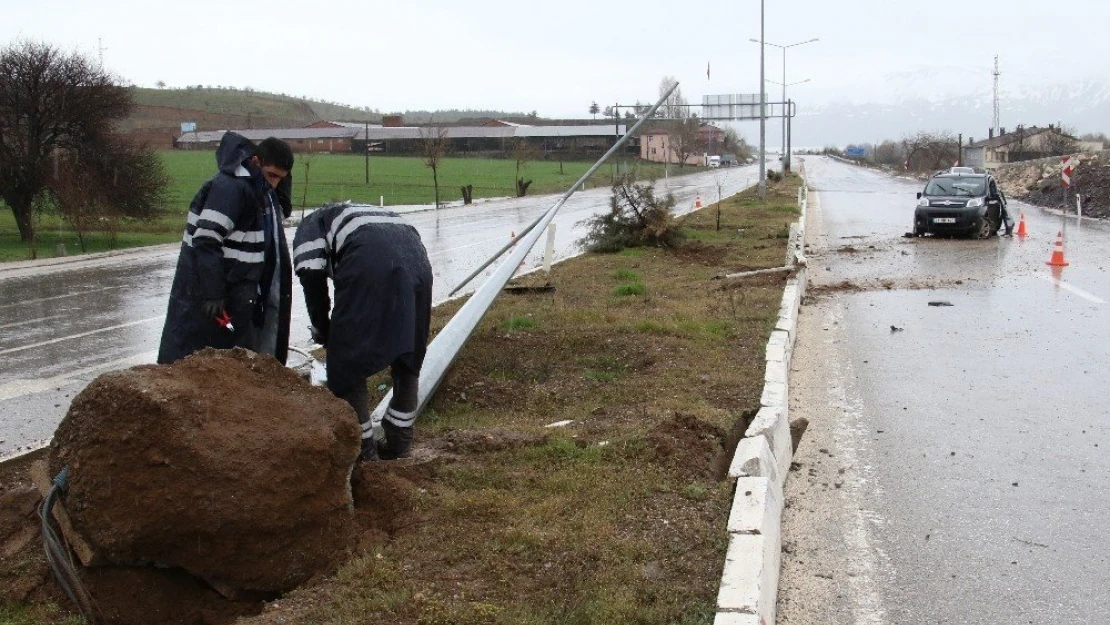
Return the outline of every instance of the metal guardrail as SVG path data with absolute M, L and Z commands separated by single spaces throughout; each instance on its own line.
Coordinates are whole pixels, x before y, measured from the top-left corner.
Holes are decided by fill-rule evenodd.
M 494 262 L 512 246 L 516 246 L 487 279 L 430 343 L 420 375 L 416 414 L 420 414 L 441 383 L 449 367 L 456 359 L 467 341 L 486 313 L 496 297 L 512 277 L 519 265 L 530 252 L 564 203 L 654 114 L 677 87 L 677 82 L 624 135 L 549 209 L 523 231 L 521 235 L 501 249 L 479 269 L 464 280 L 463 285 Z M 392 388 L 371 414 L 376 436 L 381 434 L 379 425 L 392 399 Z

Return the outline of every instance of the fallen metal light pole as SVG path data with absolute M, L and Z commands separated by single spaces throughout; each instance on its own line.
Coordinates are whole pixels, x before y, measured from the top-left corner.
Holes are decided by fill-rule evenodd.
M 429 344 L 419 379 L 418 404 L 415 412 L 419 415 L 440 384 L 446 372 L 486 313 L 496 297 L 511 279 L 517 268 L 534 246 L 565 201 L 631 137 L 658 109 L 677 87 L 675 83 L 581 178 L 549 209 L 526 229 L 526 233 L 512 241 L 517 246 L 503 261 Z M 371 414 L 376 430 L 385 414 L 393 393 L 392 388 Z M 509 244 L 471 276 L 476 275 L 513 245 Z

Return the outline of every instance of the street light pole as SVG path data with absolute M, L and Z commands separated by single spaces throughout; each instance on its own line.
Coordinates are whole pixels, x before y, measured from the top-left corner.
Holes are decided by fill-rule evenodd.
M 791 83 L 780 83 L 768 79 L 769 82 L 783 87 L 784 107 L 783 112 L 784 128 L 786 132 L 784 136 L 783 171 L 785 174 L 791 170 L 791 160 L 790 122 L 789 117 L 792 111 L 790 103 L 786 99 L 786 88 L 811 81 L 809 78 Z
M 764 43 L 765 29 L 764 10 L 765 0 L 761 0 L 761 17 L 760 54 L 760 142 L 759 165 L 759 185 L 758 192 L 760 199 L 764 199 L 766 195 L 766 166 L 765 162 L 766 136 L 766 121 L 765 72 L 764 63 L 765 47 Z
M 761 35 L 760 46 L 767 45 L 780 48 L 783 54 L 782 69 L 783 79 L 781 84 L 783 85 L 782 100 L 784 108 L 787 100 L 786 83 L 786 52 L 788 48 L 794 47 L 814 42 L 819 41 L 819 37 L 808 40 L 786 45 L 783 45 L 762 41 L 762 33 Z M 790 112 L 784 110 L 782 125 L 782 156 L 784 164 L 789 158 L 787 152 L 787 136 L 786 115 Z M 755 38 L 749 40 L 755 42 Z

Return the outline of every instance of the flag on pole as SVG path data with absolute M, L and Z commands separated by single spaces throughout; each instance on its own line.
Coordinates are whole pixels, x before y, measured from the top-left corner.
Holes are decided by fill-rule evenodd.
M 707 61 L 707 80 L 711 79 L 710 78 L 710 62 Z

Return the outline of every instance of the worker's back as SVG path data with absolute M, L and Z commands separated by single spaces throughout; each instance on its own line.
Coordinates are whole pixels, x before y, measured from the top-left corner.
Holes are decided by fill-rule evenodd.
M 357 370 L 376 372 L 403 354 L 413 353 L 421 363 L 428 336 L 428 323 L 431 308 L 432 274 L 430 263 L 418 232 L 395 213 L 371 206 L 340 204 L 325 206 L 306 217 L 298 228 L 294 241 L 294 268 L 301 280 L 325 273 L 334 280 L 335 300 L 331 314 L 328 345 L 329 377 L 333 362 L 339 361 Z

